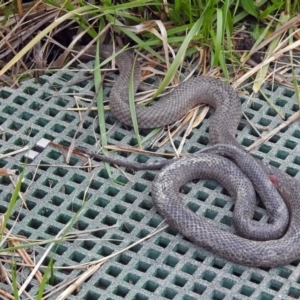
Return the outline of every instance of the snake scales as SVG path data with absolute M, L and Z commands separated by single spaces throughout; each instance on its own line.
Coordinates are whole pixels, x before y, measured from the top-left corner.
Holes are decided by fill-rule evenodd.
M 216 79 L 207 77 L 193 77 L 183 83 L 163 99 L 148 107 L 136 107 L 137 120 L 140 128 L 150 128 L 163 126 L 172 123 L 180 118 L 191 108 L 200 103 L 206 103 L 213 107 L 215 111 L 209 130 L 210 140 L 215 146 L 209 147 L 199 152 L 171 162 L 161 162 L 149 164 L 139 164 L 86 152 L 97 158 L 110 162 L 137 169 L 157 169 L 166 165 L 156 176 L 153 183 L 152 192 L 153 201 L 160 214 L 174 227 L 181 233 L 196 244 L 231 261 L 245 265 L 257 267 L 273 267 L 287 264 L 300 257 L 300 186 L 298 181 L 277 168 L 258 161 L 244 151 L 235 139 L 235 134 L 241 115 L 241 104 L 238 96 L 230 86 Z M 200 179 L 214 179 L 224 186 L 236 201 L 234 217 L 240 236 L 224 231 L 201 218 L 184 206 L 179 194 L 179 188 L 188 181 Z M 110 107 L 113 114 L 122 122 L 126 124 L 132 124 L 128 101 L 128 89 L 131 72 L 134 71 L 134 86 L 136 91 L 140 81 L 140 67 L 138 63 L 134 63 L 134 56 L 129 50 L 118 55 L 116 59 L 120 74 L 110 93 Z M 251 223 L 254 212 L 255 202 L 255 193 L 252 186 L 247 177 L 251 178 L 255 187 L 262 198 L 270 198 L 264 203 L 268 210 L 271 220 L 270 224 Z M 112 47 L 107 45 L 101 45 L 101 55 L 106 58 L 112 54 Z M 267 175 L 276 176 L 277 191 Z M 232 161 L 239 165 L 240 170 Z M 279 198 L 278 192 L 285 203 Z M 94 49 L 89 52 L 94 54 Z

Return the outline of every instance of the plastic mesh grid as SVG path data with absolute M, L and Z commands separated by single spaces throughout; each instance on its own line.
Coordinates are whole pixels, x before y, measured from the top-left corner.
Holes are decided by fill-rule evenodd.
M 72 230 L 87 230 L 102 227 L 111 227 L 88 234 L 75 240 L 61 243 L 52 254 L 56 265 L 70 266 L 109 256 L 150 233 L 160 225 L 162 219 L 156 212 L 151 200 L 151 182 L 156 174 L 152 171 L 129 173 L 132 182 L 127 179 L 121 171 L 112 167 L 113 177 L 123 184 L 118 184 L 109 179 L 106 170 L 102 164 L 90 174 L 83 169 L 64 168 L 64 154 L 57 149 L 48 147 L 32 162 L 41 166 L 27 166 L 21 192 L 26 192 L 27 209 L 18 205 L 9 223 L 14 228 L 13 233 L 32 239 L 52 239 L 71 219 L 85 202 L 84 211 L 77 219 Z M 273 269 L 248 268 L 231 263 L 195 246 L 171 228 L 164 231 L 108 261 L 72 295 L 67 299 L 181 299 L 185 300 L 208 299 L 300 299 L 300 259 L 284 267 Z M 87 79 L 88 73 L 83 71 L 76 73 L 64 71 L 40 78 L 40 84 L 32 80 L 23 83 L 17 91 L 5 87 L 0 90 L 0 125 L 3 132 L 0 141 L 2 155 L 23 146 L 34 147 L 37 141 L 43 137 L 68 147 L 76 132 L 79 121 L 79 115 L 66 109 L 77 106 L 71 92 L 91 99 L 93 95 L 93 83 Z M 231 224 L 233 203 L 225 190 L 212 180 L 186 184 L 182 189 L 187 206 L 196 213 L 203 216 L 227 230 L 233 231 Z M 300 159 L 300 132 L 298 123 L 294 123 L 283 130 L 257 149 L 253 153 L 299 179 Z M 249 105 L 244 101 L 244 112 L 253 123 L 273 128 L 282 121 L 265 101 L 263 96 L 258 95 Z M 263 91 L 288 117 L 298 110 L 292 90 L 281 86 L 266 84 Z M 108 114 L 106 118 L 107 129 L 113 128 L 108 132 L 109 144 L 136 145 L 133 131 L 121 125 L 112 127 L 116 120 Z M 84 129 L 76 135 L 76 144 L 89 148 L 94 148 L 99 130 L 94 124 L 95 112 L 91 112 L 84 122 Z M 184 148 L 184 152 L 194 152 L 208 145 L 208 117 L 202 125 L 191 133 Z M 242 118 L 236 136 L 243 146 L 248 146 L 257 139 L 257 134 Z M 13 187 L 9 180 L 2 176 L 0 188 L 1 199 L 0 212 L 6 211 Z M 54 276 L 54 284 L 69 280 L 80 274 L 83 270 L 56 270 Z M 20 169 L 24 153 L 13 157 L 2 158 L 0 162 L 1 167 Z M 154 157 L 122 153 L 128 160 L 155 161 Z M 267 217 L 263 208 L 257 207 L 255 218 L 259 222 L 267 222 Z M 30 295 L 36 295 L 39 284 L 34 278 L 26 290 Z M 70 166 L 82 166 L 86 161 L 77 156 L 72 156 Z M 37 261 L 45 251 L 44 246 L 33 248 Z M 167 145 L 154 151 L 168 152 L 173 150 Z M 0 282 L 0 288 L 10 292 L 10 286 Z M 180 133 L 175 140 L 176 147 L 180 142 Z M 24 269 L 22 281 L 30 271 Z M 79 83 L 67 86 L 71 81 Z M 44 266 L 50 261 L 46 258 Z

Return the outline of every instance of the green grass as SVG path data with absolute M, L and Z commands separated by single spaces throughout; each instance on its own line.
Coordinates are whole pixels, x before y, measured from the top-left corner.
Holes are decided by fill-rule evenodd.
M 300 9 L 299 1 L 250 1 L 246 0 L 236 1 L 226 0 L 222 1 L 210 0 L 197 1 L 177 0 L 166 2 L 145 0 L 129 1 L 120 1 L 114 6 L 110 0 L 102 1 L 103 6 L 94 6 L 83 1 L 54 1 L 44 0 L 53 12 L 53 19 L 45 24 L 41 24 L 32 35 L 21 44 L 18 52 L 13 54 L 11 59 L 7 60 L 0 71 L 0 75 L 6 74 L 10 79 L 17 78 L 20 82 L 23 78 L 34 77 L 34 72 L 30 68 L 32 64 L 31 58 L 27 58 L 26 54 L 38 43 L 42 40 L 48 40 L 51 45 L 49 36 L 70 21 L 74 21 L 71 26 L 78 25 L 78 38 L 81 29 L 85 31 L 91 38 L 95 38 L 98 34 L 107 24 L 111 25 L 110 35 L 120 35 L 125 42 L 129 41 L 132 48 L 140 50 L 149 55 L 160 64 L 167 67 L 163 78 L 153 97 L 159 96 L 172 81 L 174 77 L 183 79 L 181 72 L 182 65 L 186 58 L 198 59 L 200 51 L 205 58 L 200 66 L 204 72 L 210 69 L 218 70 L 219 76 L 231 80 L 236 70 L 242 69 L 244 78 L 240 81 L 236 80 L 238 87 L 242 86 L 243 82 L 251 76 L 257 76 L 253 86 L 256 91 L 260 91 L 260 87 L 266 76 L 269 64 L 263 65 L 257 71 L 241 63 L 241 53 L 234 52 L 234 41 L 233 37 L 236 31 L 246 24 L 248 32 L 257 40 L 253 48 L 258 47 L 274 33 L 290 21 Z M 106 128 L 104 113 L 103 99 L 102 76 L 99 71 L 104 66 L 105 62 L 100 63 L 100 59 L 97 54 L 95 64 L 94 76 L 97 98 L 96 98 L 99 121 L 101 146 L 107 145 Z M 11 5 L 0 4 L 0 17 L 1 25 L 8 28 L 12 35 L 0 36 L 0 49 L 11 50 L 8 45 L 12 44 L 13 35 L 18 36 L 18 25 L 13 14 L 14 9 Z M 291 25 L 278 35 L 274 36 L 266 46 L 270 55 L 278 53 L 283 46 L 277 50 L 282 40 L 290 34 L 288 42 L 292 49 L 288 53 L 292 63 L 293 57 L 293 47 L 299 47 L 292 38 L 293 26 Z M 45 244 L 59 245 L 67 236 L 67 232 L 78 216 L 78 212 L 59 238 L 40 242 L 36 241 L 8 247 L 2 246 L 0 252 L 11 252 L 21 249 L 26 249 Z M 4 234 L 16 206 L 23 176 L 23 171 L 18 181 L 3 219 L 1 230 L 1 241 L 6 238 Z M 50 257 L 50 262 L 47 267 L 43 269 L 44 276 L 36 299 L 42 299 L 46 285 L 53 279 L 54 266 Z M 18 270 L 14 261 L 12 261 L 11 273 L 12 277 L 12 288 L 15 299 L 19 299 Z M 300 105 L 300 99 L 296 77 L 291 63 L 291 70 L 298 103 Z M 135 122 L 132 86 L 128 91 L 131 104 L 133 122 Z M 13 74 L 13 68 L 23 58 L 23 66 L 19 74 Z M 154 130 L 143 140 L 137 139 L 140 147 L 148 138 L 153 136 L 158 130 Z M 35 25 L 34 19 L 30 25 L 24 26 L 24 31 L 29 30 Z M 158 48 L 167 50 L 164 55 L 157 52 Z M 174 50 L 174 57 L 168 49 L 168 46 Z M 138 124 L 135 124 L 135 130 L 138 137 Z M 109 166 L 107 166 L 109 176 L 111 177 Z M 101 39 L 97 47 L 101 47 Z M 168 62 L 169 57 L 173 58 Z

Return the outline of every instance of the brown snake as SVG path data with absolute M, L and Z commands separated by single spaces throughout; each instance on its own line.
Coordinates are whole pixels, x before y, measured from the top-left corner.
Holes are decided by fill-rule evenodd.
M 215 146 L 209 147 L 199 152 L 171 162 L 154 163 L 145 165 L 99 155 L 84 151 L 97 158 L 131 168 L 140 169 L 156 169 L 166 165 L 156 176 L 153 182 L 152 193 L 153 201 L 160 214 L 164 217 L 166 221 L 194 243 L 231 261 L 245 265 L 259 267 L 273 267 L 287 264 L 300 257 L 300 185 L 298 181 L 277 168 L 258 161 L 244 151 L 235 139 L 235 134 L 241 115 L 241 104 L 238 96 L 230 86 L 216 79 L 208 77 L 193 77 L 184 82 L 163 99 L 148 107 L 135 107 L 139 128 L 152 128 L 167 125 L 179 119 L 190 109 L 200 103 L 206 103 L 213 107 L 215 111 L 209 130 L 210 140 Z M 224 186 L 236 201 L 235 222 L 239 232 L 243 237 L 224 231 L 201 218 L 184 206 L 179 194 L 179 188 L 188 181 L 199 178 L 216 180 Z M 123 123 L 131 125 L 132 121 L 129 109 L 128 96 L 130 73 L 134 71 L 134 85 L 136 91 L 140 81 L 140 67 L 138 63 L 134 63 L 134 57 L 131 51 L 125 51 L 118 55 L 116 59 L 120 74 L 110 93 L 110 107 L 113 114 Z M 247 177 L 251 179 L 260 196 L 270 198 L 264 202 L 270 216 L 271 224 L 251 223 L 255 207 L 255 193 Z M 112 53 L 112 46 L 101 45 L 101 55 L 108 58 Z M 277 183 L 277 191 L 271 182 L 267 175 L 275 176 Z M 278 197 L 278 192 L 282 198 L 285 204 Z M 254 199 L 245 200 L 253 195 Z M 241 170 L 232 162 L 233 160 Z M 256 239 L 251 240 L 244 237 Z

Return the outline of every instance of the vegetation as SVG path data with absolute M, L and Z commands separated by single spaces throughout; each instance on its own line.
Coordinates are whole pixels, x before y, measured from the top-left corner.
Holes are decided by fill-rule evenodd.
M 149 97 L 157 97 L 170 83 L 175 84 L 181 81 L 184 77 L 181 71 L 185 69 L 192 72 L 195 61 L 202 73 L 228 80 L 234 87 L 244 91 L 245 86 L 251 86 L 250 91 L 258 92 L 264 80 L 274 80 L 298 90 L 298 83 L 295 77 L 293 68 L 298 65 L 294 55 L 299 49 L 299 28 L 300 18 L 296 13 L 300 9 L 299 1 L 267 0 L 256 1 L 244 0 L 226 0 L 222 1 L 212 0 L 183 0 L 165 1 L 157 0 L 113 1 L 105 0 L 95 4 L 89 4 L 82 0 L 68 1 L 46 0 L 24 4 L 19 1 L 0 4 L 0 85 L 18 86 L 20 82 L 63 67 L 67 68 L 76 59 L 70 59 L 70 51 L 76 43 L 86 44 L 95 43 L 100 40 L 109 43 L 113 41 L 122 41 L 123 45 L 140 50 L 165 71 L 160 85 Z M 2 239 L 0 252 L 8 252 L 19 251 L 19 255 L 25 260 L 24 264 L 32 269 L 31 278 L 35 275 L 41 285 L 37 299 L 46 299 L 49 295 L 43 294 L 46 282 L 51 280 L 51 275 L 55 269 L 50 257 L 48 267 L 38 270 L 43 261 L 34 264 L 23 250 L 42 244 L 48 244 L 46 254 L 64 240 L 74 238 L 75 233 L 70 232 L 70 224 L 74 223 L 79 214 L 51 241 L 31 241 L 18 239 L 6 226 L 8 220 L 11 216 L 20 188 L 22 173 L 17 184 L 8 209 L 2 220 L 1 234 Z M 64 299 L 88 277 L 92 275 L 106 260 L 102 260 L 81 267 L 86 270 L 77 278 L 69 283 L 69 287 L 61 294 L 59 299 Z M 9 299 L 18 299 L 27 287 L 18 285 L 17 267 L 21 263 L 11 260 L 11 272 L 6 275 L 12 283 L 13 295 L 2 294 Z M 105 114 L 100 87 L 97 100 L 99 115 Z M 102 65 L 97 56 L 95 70 L 95 82 L 102 82 L 98 70 Z M 270 64 L 283 57 L 287 59 L 278 66 Z M 105 131 L 101 131 L 102 145 L 106 145 Z M 259 59 L 255 60 L 252 55 L 259 52 Z M 59 292 L 65 287 L 60 287 L 53 292 Z M 288 76 L 292 76 L 292 84 L 288 81 Z M 100 122 L 100 128 L 105 128 L 105 124 Z M 296 92 L 298 106 L 300 102 Z M 253 43 L 247 44 L 250 39 Z

